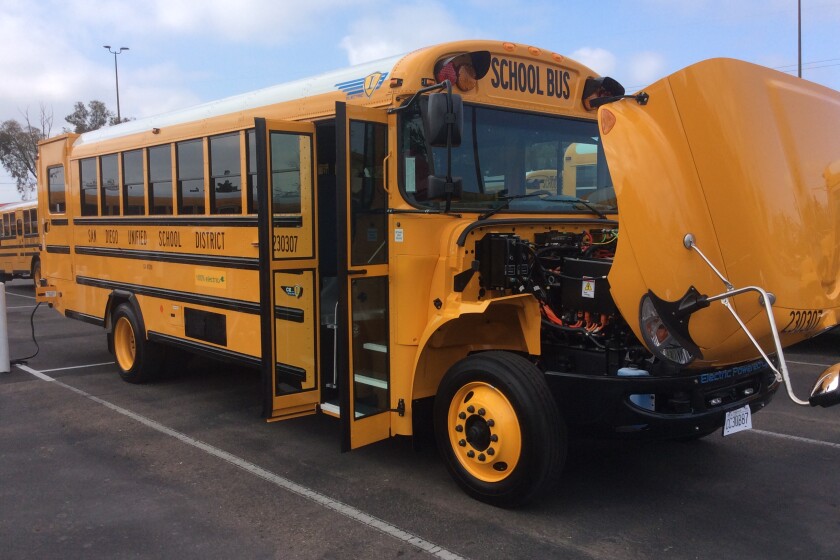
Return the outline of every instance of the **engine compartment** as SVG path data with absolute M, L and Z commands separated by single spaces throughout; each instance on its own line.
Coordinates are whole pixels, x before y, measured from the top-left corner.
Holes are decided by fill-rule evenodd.
M 539 303 L 542 317 L 542 367 L 556 371 L 603 375 L 615 375 L 620 368 L 637 368 L 651 373 L 664 367 L 638 340 L 617 308 L 611 295 L 608 277 L 612 265 L 618 239 L 618 228 L 592 228 L 575 232 L 552 230 L 534 233 L 532 241 L 512 233 L 488 233 L 477 241 L 475 251 L 481 289 L 509 293 L 532 293 Z

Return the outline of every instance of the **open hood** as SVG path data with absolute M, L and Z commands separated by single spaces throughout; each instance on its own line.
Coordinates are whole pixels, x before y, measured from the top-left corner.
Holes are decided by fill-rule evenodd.
M 774 317 L 784 345 L 792 344 L 837 323 L 840 316 L 840 93 L 776 71 L 731 59 L 713 59 L 690 66 L 645 88 L 650 97 L 645 105 L 629 98 L 600 107 L 599 118 L 604 145 L 620 209 L 620 238 L 610 279 L 614 300 L 639 336 L 639 302 L 648 291 L 665 300 L 677 301 L 692 287 L 709 297 L 726 291 L 725 286 L 697 252 L 685 248 L 684 237 L 692 233 L 697 246 L 735 287 L 759 286 L 775 295 Z M 688 321 L 688 333 L 701 352 L 694 366 L 722 365 L 759 356 L 728 311 L 718 302 L 706 308 L 694 313 Z M 731 298 L 736 310 L 765 349 L 769 349 L 770 326 L 755 294 Z

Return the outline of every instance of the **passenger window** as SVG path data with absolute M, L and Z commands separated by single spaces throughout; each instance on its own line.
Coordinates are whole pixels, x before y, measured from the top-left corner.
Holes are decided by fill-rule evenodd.
M 240 151 L 240 133 L 235 133 L 222 136 L 213 137 L 209 138 L 211 180 L 211 214 L 241 214 L 242 210 L 241 170 Z
M 123 201 L 124 215 L 141 215 L 145 214 L 145 205 L 143 163 L 143 154 L 142 150 L 133 150 L 122 154 L 123 162 Z
M 81 216 L 98 216 L 97 174 L 96 176 L 96 158 L 88 158 L 80 161 L 80 178 Z
M 64 213 L 66 208 L 65 191 L 65 176 L 63 166 L 48 168 L 48 204 L 50 212 L 55 213 Z
M 178 203 L 178 214 L 205 214 L 204 194 L 204 171 L 203 140 L 199 139 L 191 141 L 177 143 Z
M 253 129 L 246 132 L 247 166 L 247 187 L 248 193 L 247 197 L 248 207 L 248 214 L 254 214 L 258 213 L 258 200 L 256 184 L 257 168 L 256 141 L 255 131 Z
M 101 189 L 100 199 L 102 206 L 101 215 L 106 216 L 120 216 L 120 205 L 118 167 L 118 159 L 116 154 L 100 157 Z
M 149 180 L 149 214 L 160 215 L 173 215 L 173 190 L 171 149 L 170 144 L 149 148 L 148 152 Z

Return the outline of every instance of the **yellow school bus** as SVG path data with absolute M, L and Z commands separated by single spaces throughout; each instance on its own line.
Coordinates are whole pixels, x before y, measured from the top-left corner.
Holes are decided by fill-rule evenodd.
M 37 207 L 37 201 L 16 202 L 0 206 L 0 216 L 2 230 L 0 230 L 0 281 L 6 282 L 16 278 L 32 278 L 37 285 L 40 275 L 39 241 Z
M 806 402 L 791 391 L 782 349 L 838 323 L 840 94 L 814 84 L 735 60 L 702 61 L 629 97 L 619 84 L 558 53 L 508 42 L 464 41 L 428 47 L 404 55 L 84 134 L 66 134 L 40 143 L 39 196 L 45 253 L 39 297 L 67 316 L 104 327 L 120 375 L 129 383 L 153 380 L 175 351 L 185 350 L 261 370 L 265 418 L 277 420 L 318 413 L 338 418 L 343 451 L 433 427 L 445 464 L 460 487 L 480 501 L 514 506 L 546 491 L 563 470 L 568 430 L 613 436 L 687 439 L 742 429 L 784 383 L 798 403 L 830 405 L 838 401 L 836 370 L 827 372 Z M 566 162 L 590 164 L 585 192 L 566 192 L 555 178 L 569 176 Z M 550 169 L 555 181 L 529 190 L 528 172 Z

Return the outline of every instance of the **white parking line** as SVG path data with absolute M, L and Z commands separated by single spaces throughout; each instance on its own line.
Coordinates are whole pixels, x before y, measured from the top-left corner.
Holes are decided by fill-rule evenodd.
M 805 362 L 790 360 L 785 360 L 789 363 L 801 365 L 818 366 L 827 368 L 834 364 L 823 364 L 819 363 Z
M 17 367 L 44 381 L 54 383 L 157 431 L 203 451 L 208 454 L 223 460 L 277 486 L 381 532 L 396 539 L 412 545 L 436 557 L 448 560 L 458 560 L 464 558 L 456 554 L 362 511 L 269 471 L 236 456 L 167 427 L 155 421 L 109 402 L 57 380 L 38 370 L 18 364 Z
M 33 305 L 27 305 L 25 306 L 7 306 L 6 309 L 31 309 L 37 306 Z
M 840 449 L 840 444 L 836 443 L 790 435 L 755 429 L 746 431 L 762 435 L 804 443 L 828 447 L 838 449 Z
M 9 296 L 14 296 L 28 299 L 35 300 L 36 298 L 32 296 L 25 295 L 12 292 L 6 291 L 6 295 Z
M 43 373 L 60 371 L 85 368 L 94 367 L 105 365 L 111 365 L 116 362 L 111 361 L 109 362 L 72 366 L 42 370 L 39 372 Z

